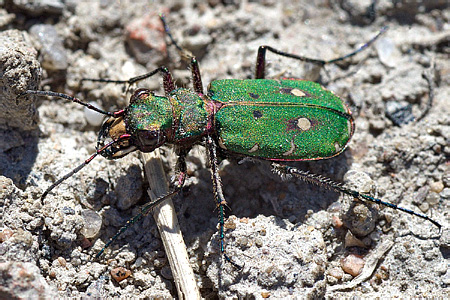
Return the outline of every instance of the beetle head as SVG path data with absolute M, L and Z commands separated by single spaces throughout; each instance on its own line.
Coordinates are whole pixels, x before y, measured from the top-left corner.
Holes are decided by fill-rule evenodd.
M 126 128 L 127 134 L 130 134 L 134 145 L 137 149 L 143 152 L 151 152 L 165 143 L 169 140 L 174 128 L 173 123 L 173 107 L 168 98 L 154 95 L 150 90 L 141 88 L 135 91 L 130 100 L 130 105 L 125 109 L 124 118 L 124 122 L 121 128 Z
M 120 158 L 135 150 L 139 150 L 143 152 L 151 152 L 165 143 L 171 133 L 172 127 L 172 111 L 170 101 L 165 97 L 161 97 L 155 96 L 152 92 L 147 89 L 137 89 L 130 99 L 130 105 L 124 110 L 116 112 L 114 116 L 105 121 L 99 133 L 98 137 L 97 150 L 102 148 L 110 141 L 118 141 L 101 151 L 101 155 L 109 159 L 115 159 Z

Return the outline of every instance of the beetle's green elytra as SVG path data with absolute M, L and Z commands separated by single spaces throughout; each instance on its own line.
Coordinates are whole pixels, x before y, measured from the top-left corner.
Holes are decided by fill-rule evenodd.
M 212 100 L 222 104 L 214 116 L 215 125 L 220 147 L 225 150 L 243 155 L 272 160 L 313 160 L 333 157 L 343 151 L 348 143 L 354 130 L 353 120 L 349 110 L 340 98 L 316 83 L 308 81 L 291 79 L 275 80 L 253 80 L 221 80 L 213 81 L 209 87 L 208 94 Z

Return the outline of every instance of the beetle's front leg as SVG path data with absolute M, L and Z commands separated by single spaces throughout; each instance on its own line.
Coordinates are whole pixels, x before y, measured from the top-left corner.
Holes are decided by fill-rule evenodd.
M 176 165 L 176 169 L 177 171 L 174 183 L 174 189 L 176 189 L 181 190 L 181 189 L 184 185 L 187 174 L 186 157 L 190 149 L 183 149 L 177 151 L 178 159 Z
M 211 174 L 213 186 L 215 202 L 218 210 L 219 230 L 220 250 L 226 260 L 239 269 L 243 268 L 231 260 L 229 256 L 225 253 L 224 238 L 224 208 L 227 204 L 227 203 L 223 194 L 222 184 L 218 169 L 217 148 L 216 142 L 214 140 L 211 136 L 208 136 L 206 142 L 206 147 L 208 151 L 208 155 L 211 167 Z

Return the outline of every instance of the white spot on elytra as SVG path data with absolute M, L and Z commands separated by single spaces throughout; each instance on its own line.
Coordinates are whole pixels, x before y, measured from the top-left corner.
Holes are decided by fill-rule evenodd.
M 303 97 L 307 95 L 302 91 L 298 89 L 292 89 L 291 92 L 294 95 L 299 97 Z
M 283 153 L 283 156 L 287 156 L 292 155 L 296 147 L 294 142 L 294 138 L 293 137 L 290 143 L 291 143 L 291 148 L 287 151 Z
M 219 139 L 218 143 L 220 148 L 227 150 L 226 146 L 223 144 L 223 138 L 219 138 Z
M 311 127 L 311 122 L 306 118 L 299 118 L 297 121 L 297 127 L 304 131 L 306 131 L 310 129 Z
M 336 152 L 340 152 L 342 149 L 342 148 L 338 142 L 334 142 L 336 143 L 334 144 Z
M 249 150 L 247 151 L 251 153 L 257 151 L 259 148 L 259 146 L 256 142 L 253 147 Z

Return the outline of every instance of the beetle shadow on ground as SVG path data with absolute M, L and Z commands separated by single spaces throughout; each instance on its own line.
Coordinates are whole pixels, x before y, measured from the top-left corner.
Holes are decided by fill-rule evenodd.
M 231 175 L 224 178 L 224 184 L 233 185 L 238 187 L 229 198 L 231 213 L 239 217 L 246 217 L 253 218 L 260 214 L 267 216 L 275 215 L 279 217 L 288 219 L 293 223 L 302 223 L 309 210 L 316 212 L 327 209 L 330 205 L 339 199 L 339 194 L 324 187 L 305 182 L 300 179 L 296 178 L 283 179 L 280 175 L 273 173 L 270 162 L 262 161 L 256 161 L 254 164 L 250 162 L 243 165 L 231 164 L 225 171 Z M 345 156 L 340 156 L 329 160 L 325 160 L 304 162 L 288 162 L 282 163 L 317 175 L 321 175 L 338 182 L 342 182 L 342 178 L 349 167 Z M 255 181 L 261 182 L 258 185 Z
M 100 178 L 95 180 L 95 188 L 90 192 L 90 196 L 87 200 L 92 208 L 98 212 L 103 207 L 103 222 L 99 238 L 105 244 L 118 233 L 123 226 L 127 225 L 129 227 L 111 244 L 111 248 L 116 249 L 123 249 L 128 248 L 139 257 L 147 253 L 158 251 L 164 253 L 157 227 L 151 212 L 147 215 L 143 215 L 133 223 L 127 224 L 127 221 L 129 221 L 140 213 L 142 208 L 151 201 L 147 193 L 148 187 L 148 181 L 141 177 L 141 169 L 137 165 L 133 164 L 126 167 L 125 172 L 120 175 L 115 181 L 115 185 L 114 190 L 109 189 L 111 184 Z M 125 209 L 120 209 L 118 203 L 118 198 L 127 199 L 133 198 L 138 198 L 137 203 Z M 168 231 L 174 230 L 171 228 L 163 228 L 163 230 Z
M 225 217 L 233 215 L 239 218 L 253 218 L 260 214 L 267 216 L 277 216 L 284 219 L 288 219 L 291 223 L 303 223 L 309 210 L 316 212 L 326 209 L 340 198 L 340 194 L 324 187 L 307 183 L 295 178 L 284 180 L 277 174 L 273 174 L 270 161 L 257 160 L 240 162 L 231 158 L 228 163 L 222 164 L 220 170 L 224 194 L 228 204 Z M 198 173 L 199 182 L 190 186 L 189 191 L 176 199 L 175 204 L 177 212 L 180 217 L 181 228 L 187 239 L 201 237 L 206 231 L 211 234 L 215 232 L 217 224 L 217 210 L 215 202 L 209 169 L 202 169 Z M 328 160 L 296 162 L 287 162 L 283 164 L 329 178 L 337 182 L 341 182 L 351 163 L 351 155 L 345 154 Z
M 39 133 L 37 130 L 33 131 L 25 131 L 10 129 L 0 129 L 0 139 L 2 141 L 0 149 L 0 175 L 10 178 L 18 188 L 25 189 L 27 180 L 29 177 L 37 156 L 38 154 L 38 146 Z M 33 180 L 31 177 L 29 180 Z

